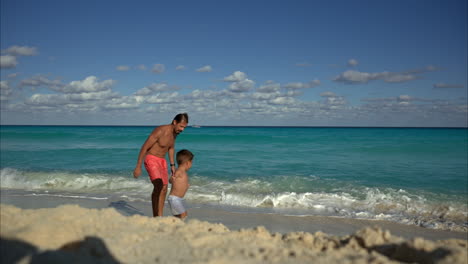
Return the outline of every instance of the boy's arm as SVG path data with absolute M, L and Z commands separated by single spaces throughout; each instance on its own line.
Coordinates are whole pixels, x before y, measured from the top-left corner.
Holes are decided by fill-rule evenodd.
M 159 127 L 154 129 L 152 133 L 150 134 L 145 142 L 142 146 L 139 153 L 138 157 L 137 164 L 133 172 L 134 178 L 138 178 L 141 174 L 141 167 L 143 160 L 146 155 L 148 151 L 157 141 L 160 136 L 161 132 L 161 131 Z

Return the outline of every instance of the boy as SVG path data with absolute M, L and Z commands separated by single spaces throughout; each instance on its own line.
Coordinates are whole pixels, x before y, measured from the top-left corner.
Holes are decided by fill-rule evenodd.
M 185 194 L 189 187 L 189 182 L 187 172 L 192 166 L 192 162 L 194 155 L 189 151 L 184 149 L 178 152 L 176 156 L 178 167 L 174 175 L 170 178 L 169 182 L 173 185 L 172 186 L 170 193 L 168 197 L 168 202 L 170 206 L 173 215 L 179 218 L 183 219 L 187 216 L 187 212 L 185 208 L 185 201 L 183 198 Z

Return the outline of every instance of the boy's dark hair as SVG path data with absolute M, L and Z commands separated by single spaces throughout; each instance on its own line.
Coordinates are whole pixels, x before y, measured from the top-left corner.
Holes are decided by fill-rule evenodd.
M 177 152 L 176 159 L 179 166 L 188 161 L 192 161 L 194 157 L 193 153 L 188 150 L 184 149 Z
M 179 122 L 186 121 L 184 122 L 189 123 L 189 118 L 187 113 L 180 113 L 175 116 L 173 120 L 177 122 L 175 123 L 181 123 Z

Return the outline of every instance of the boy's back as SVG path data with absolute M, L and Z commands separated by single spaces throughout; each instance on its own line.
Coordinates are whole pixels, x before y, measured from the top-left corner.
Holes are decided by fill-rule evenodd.
M 189 187 L 189 183 L 188 176 L 185 170 L 183 170 L 180 168 L 178 168 L 175 173 L 175 174 L 172 178 L 172 189 L 171 187 L 170 195 L 176 196 L 182 198 L 186 195 L 185 194 Z
M 171 178 L 169 182 L 173 185 L 172 186 L 168 199 L 169 204 L 172 212 L 174 216 L 184 219 L 187 215 L 187 212 L 185 208 L 185 202 L 183 198 L 189 187 L 189 182 L 187 172 L 192 166 L 192 160 L 194 156 L 190 151 L 186 150 L 182 150 L 177 153 L 177 159 L 178 167 L 175 173 Z

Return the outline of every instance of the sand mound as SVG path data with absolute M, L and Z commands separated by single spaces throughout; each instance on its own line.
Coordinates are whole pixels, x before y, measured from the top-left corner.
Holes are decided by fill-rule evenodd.
M 299 232 L 285 234 L 271 233 L 262 227 L 231 231 L 223 225 L 191 220 L 186 223 L 172 217 L 154 218 L 136 215 L 128 217 L 120 214 L 112 208 L 99 210 L 82 208 L 76 205 L 66 205 L 49 209 L 24 210 L 8 205 L 0 205 L 1 263 L 185 263 L 347 263 L 395 263 L 404 262 L 427 263 L 467 263 L 467 251 L 468 245 L 466 240 L 447 240 L 434 242 L 418 238 L 407 240 L 392 235 L 387 231 L 372 227 L 366 228 L 346 237 L 336 237 L 318 232 L 314 234 Z

